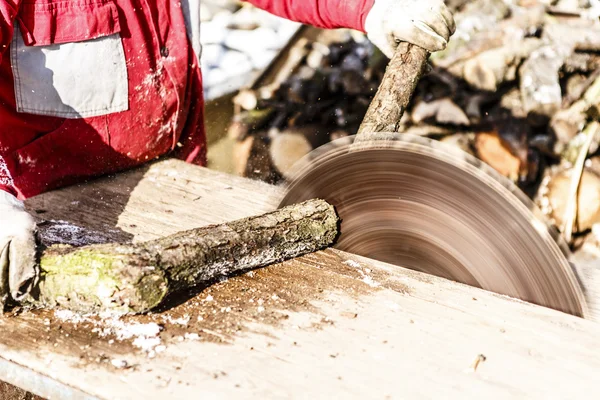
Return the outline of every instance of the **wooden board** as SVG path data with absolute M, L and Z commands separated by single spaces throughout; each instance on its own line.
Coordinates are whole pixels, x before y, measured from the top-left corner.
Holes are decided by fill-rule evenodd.
M 158 313 L 112 321 L 50 312 L 25 312 L 0 320 L 0 378 L 44 397 L 66 399 L 313 398 L 574 398 L 600 392 L 598 341 L 600 326 L 588 321 L 470 287 L 333 250 L 327 250 L 221 281 L 174 300 L 169 308 Z M 144 240 L 204 224 L 217 223 L 274 209 L 280 195 L 277 188 L 169 160 L 119 176 L 43 195 L 28 202 L 28 206 L 45 218 L 66 220 L 95 229 L 111 230 L 114 238 Z M 159 323 L 164 327 L 156 340 L 118 339 L 114 329 L 136 323 Z M 475 371 L 470 367 L 479 354 L 486 357 Z M 133 343 L 155 346 L 147 353 Z

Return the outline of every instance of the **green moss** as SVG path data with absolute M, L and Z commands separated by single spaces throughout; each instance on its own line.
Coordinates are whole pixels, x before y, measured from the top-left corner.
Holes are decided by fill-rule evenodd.
M 131 307 L 135 312 L 144 312 L 154 308 L 162 302 L 166 296 L 169 290 L 168 280 L 162 273 L 160 274 L 148 275 L 141 278 L 137 286 L 140 300 L 140 304 L 132 304 Z
M 79 311 L 116 310 L 127 312 L 143 312 L 159 304 L 165 296 L 168 290 L 168 283 L 163 273 L 158 270 L 151 270 L 151 273 L 144 273 L 142 267 L 128 266 L 132 255 L 135 260 L 138 254 L 121 254 L 112 247 L 103 251 L 97 248 L 93 249 L 84 248 L 69 252 L 48 253 L 40 260 L 41 274 L 36 301 L 46 306 L 54 306 L 58 305 Z

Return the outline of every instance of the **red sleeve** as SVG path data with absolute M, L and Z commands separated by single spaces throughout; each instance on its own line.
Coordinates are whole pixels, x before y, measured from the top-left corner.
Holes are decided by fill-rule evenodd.
M 368 12 L 372 7 L 374 0 L 244 0 L 255 6 L 280 17 L 288 19 L 293 21 L 326 29 L 348 28 L 364 32 L 364 23 Z
M 3 54 L 7 51 L 12 40 L 14 22 L 18 9 L 18 5 L 21 0 L 0 0 L 0 61 L 1 63 Z

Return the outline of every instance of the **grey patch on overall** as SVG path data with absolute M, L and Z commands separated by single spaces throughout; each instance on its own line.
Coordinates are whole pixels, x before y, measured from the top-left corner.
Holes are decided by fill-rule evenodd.
M 19 28 L 16 24 L 11 47 L 11 65 L 14 77 L 14 84 L 17 112 L 73 119 L 99 116 L 128 110 L 128 83 L 127 68 L 122 40 L 119 33 L 92 39 L 70 43 L 35 46 L 26 46 Z

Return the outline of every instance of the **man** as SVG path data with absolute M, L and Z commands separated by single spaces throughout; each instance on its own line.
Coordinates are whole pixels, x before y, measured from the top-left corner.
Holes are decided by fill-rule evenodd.
M 202 79 L 199 63 L 201 48 L 199 38 L 200 27 L 199 0 L 0 0 L 0 300 L 2 304 L 10 296 L 19 302 L 29 291 L 37 279 L 35 228 L 33 218 L 23 209 L 22 199 L 98 175 L 124 170 L 169 153 L 188 162 L 204 165 L 206 152 L 203 119 Z M 252 4 L 278 16 L 323 28 L 349 28 L 361 31 L 390 58 L 398 40 L 410 42 L 432 51 L 443 50 L 455 28 L 452 15 L 441 0 L 247 0 Z

